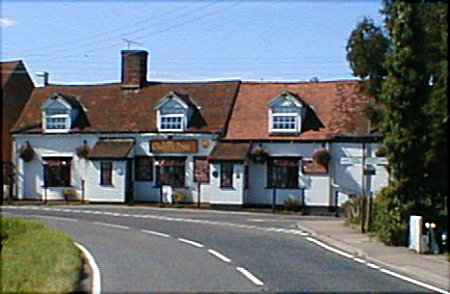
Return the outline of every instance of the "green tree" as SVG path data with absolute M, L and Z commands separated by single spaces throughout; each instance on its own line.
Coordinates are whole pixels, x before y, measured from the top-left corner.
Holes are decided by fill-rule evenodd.
M 369 19 L 365 19 L 356 26 L 349 39 L 347 47 L 347 58 L 355 75 L 361 79 L 364 93 L 373 96 L 376 105 L 371 107 L 375 109 L 378 129 L 383 132 L 386 151 L 389 162 L 389 168 L 393 180 L 389 188 L 384 190 L 379 200 L 384 214 L 376 213 L 380 223 L 375 227 L 382 233 L 384 242 L 399 244 L 399 239 L 392 241 L 393 236 L 398 236 L 399 230 L 406 229 L 406 223 L 410 214 L 417 213 L 426 216 L 432 216 L 445 209 L 448 192 L 448 160 L 447 141 L 448 115 L 447 79 L 448 75 L 448 25 L 447 21 L 448 7 L 447 3 L 431 3 L 423 2 L 416 4 L 400 1 L 385 0 L 381 12 L 384 16 L 384 27 L 386 34 Z

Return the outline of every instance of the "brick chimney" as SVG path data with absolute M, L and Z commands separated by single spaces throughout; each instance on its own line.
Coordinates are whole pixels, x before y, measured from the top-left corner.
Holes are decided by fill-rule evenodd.
M 121 50 L 122 60 L 122 67 L 121 78 L 122 88 L 135 89 L 139 89 L 144 85 L 147 80 L 147 66 L 148 52 L 143 50 Z

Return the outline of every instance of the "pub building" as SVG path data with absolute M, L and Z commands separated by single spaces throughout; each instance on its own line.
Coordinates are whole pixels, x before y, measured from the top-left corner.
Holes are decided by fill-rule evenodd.
M 248 82 L 242 81 L 160 82 L 147 80 L 148 52 L 141 50 L 123 50 L 121 54 L 122 62 L 121 81 L 116 83 L 85 85 L 64 85 L 50 84 L 35 88 L 12 132 L 13 138 L 13 161 L 17 168 L 15 193 L 18 199 L 53 200 L 62 199 L 69 193 L 90 202 L 153 202 L 168 201 L 162 196 L 164 187 L 183 196 L 183 203 L 199 202 L 214 205 L 259 206 L 284 205 L 286 201 L 293 200 L 307 207 L 334 208 L 351 196 L 376 192 L 387 184 L 388 175 L 382 160 L 373 160 L 371 165 L 357 164 L 357 158 L 375 158 L 382 137 L 370 129 L 363 111 L 371 99 L 360 94 L 357 81 L 298 82 Z

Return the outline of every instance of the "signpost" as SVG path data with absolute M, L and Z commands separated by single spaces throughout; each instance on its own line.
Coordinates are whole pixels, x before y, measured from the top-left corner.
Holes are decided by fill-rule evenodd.
M 366 210 L 365 211 L 366 204 L 366 200 L 365 196 L 367 195 L 367 176 L 375 174 L 375 170 L 369 170 L 369 166 L 379 166 L 388 164 L 387 158 L 383 157 L 365 157 L 365 151 L 366 149 L 364 145 L 363 156 L 359 157 L 344 157 L 340 158 L 340 164 L 343 165 L 361 166 L 362 170 L 362 186 L 363 206 L 363 212 L 361 224 L 361 230 L 364 234 L 365 230 Z M 369 199 L 369 206 L 368 213 L 367 226 L 369 229 L 371 225 L 372 203 L 372 196 Z

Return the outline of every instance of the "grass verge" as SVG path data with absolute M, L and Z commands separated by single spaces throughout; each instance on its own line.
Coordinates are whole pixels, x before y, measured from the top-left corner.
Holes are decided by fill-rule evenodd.
M 34 221 L 2 217 L 1 221 L 1 252 L 0 261 L 1 293 L 19 292 L 66 293 L 76 291 L 78 287 L 82 265 L 80 253 L 69 236 L 61 232 Z

